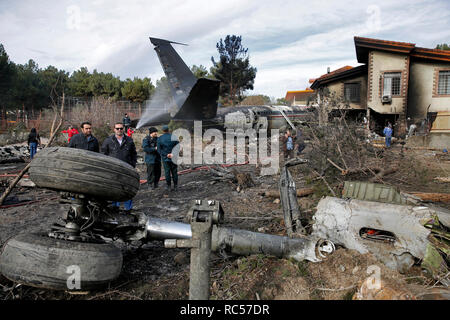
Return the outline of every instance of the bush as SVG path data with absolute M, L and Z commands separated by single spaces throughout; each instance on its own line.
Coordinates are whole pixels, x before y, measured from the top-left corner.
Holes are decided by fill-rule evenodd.
M 100 145 L 101 146 L 103 142 L 106 138 L 112 134 L 112 130 L 110 126 L 108 124 L 104 124 L 97 127 L 95 126 L 93 126 L 92 134 L 96 137 Z

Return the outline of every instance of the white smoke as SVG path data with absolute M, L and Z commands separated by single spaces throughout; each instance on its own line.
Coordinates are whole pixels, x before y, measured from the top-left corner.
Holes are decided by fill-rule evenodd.
M 141 128 L 142 126 L 163 114 L 170 112 L 169 110 L 174 104 L 173 99 L 168 95 L 167 90 L 164 86 L 158 86 L 153 94 L 150 99 L 145 102 L 144 108 L 144 112 L 141 117 L 137 125 L 137 129 Z

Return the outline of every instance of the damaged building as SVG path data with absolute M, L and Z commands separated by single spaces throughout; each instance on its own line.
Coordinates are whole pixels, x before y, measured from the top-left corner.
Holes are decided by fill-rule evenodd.
M 388 121 L 394 125 L 394 135 L 398 137 L 405 137 L 412 124 L 416 130 L 415 144 L 439 148 L 448 147 L 450 124 L 449 118 L 450 104 L 450 51 L 418 47 L 413 43 L 400 42 L 358 37 L 354 37 L 357 61 L 363 65 L 355 67 L 346 66 L 325 74 L 315 80 L 310 87 L 318 92 L 318 101 L 322 107 L 326 106 L 328 114 L 332 115 L 338 110 L 345 110 L 348 115 L 367 120 L 368 129 L 379 134 Z M 325 99 L 325 95 L 336 97 L 340 103 L 329 104 Z

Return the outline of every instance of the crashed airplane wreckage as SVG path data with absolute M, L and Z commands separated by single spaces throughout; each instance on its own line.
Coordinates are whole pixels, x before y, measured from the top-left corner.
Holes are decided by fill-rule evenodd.
M 123 263 L 121 250 L 112 243 L 109 239 L 121 239 L 126 242 L 131 241 L 165 240 L 166 247 L 192 247 L 191 260 L 191 268 L 196 276 L 191 275 L 192 288 L 208 288 L 209 272 L 205 281 L 205 270 L 209 270 L 209 250 L 222 251 L 240 255 L 263 254 L 292 259 L 319 262 L 334 251 L 334 245 L 325 239 L 306 236 L 293 238 L 224 227 L 218 225 L 223 218 L 223 211 L 219 202 L 196 200 L 188 216 L 191 224 L 163 220 L 150 217 L 141 212 L 126 213 L 109 205 L 107 201 L 121 201 L 132 198 L 136 195 L 139 189 L 139 176 L 136 170 L 126 163 L 114 158 L 84 150 L 60 147 L 50 147 L 38 153 L 31 164 L 29 172 L 31 180 L 39 187 L 60 191 L 61 203 L 69 204 L 69 209 L 62 217 L 63 223 L 49 226 L 49 230 L 37 233 L 22 233 L 8 240 L 3 247 L 0 256 L 0 273 L 10 280 L 32 286 L 61 290 L 85 290 L 105 285 L 119 276 Z M 79 267 L 83 275 L 77 288 L 68 288 L 68 270 L 74 266 Z M 191 298 L 209 298 L 204 294 L 190 295 Z M 289 192 L 289 188 L 283 188 L 282 194 Z
M 327 197 L 318 202 L 317 210 L 313 217 L 312 235 L 325 238 L 348 249 L 354 249 L 363 254 L 370 252 L 380 261 L 390 268 L 403 273 L 416 263 L 420 264 L 432 277 L 446 286 L 450 285 L 448 277 L 448 267 L 450 252 L 450 211 L 436 206 L 423 204 L 413 196 L 398 192 L 394 187 L 378 184 L 363 182 L 352 182 L 346 181 L 344 185 L 343 198 Z
M 59 147 L 55 147 L 42 150 L 37 154 L 30 168 L 30 177 L 37 186 L 60 191 L 61 203 L 69 204 L 69 210 L 62 216 L 63 223 L 50 226 L 48 230 L 36 233 L 22 233 L 8 240 L 2 249 L 0 256 L 0 272 L 10 280 L 32 286 L 63 290 L 86 290 L 103 286 L 119 276 L 123 263 L 121 250 L 113 244 L 112 239 L 120 239 L 126 242 L 135 241 L 163 240 L 167 248 L 191 248 L 190 299 L 207 299 L 209 295 L 209 251 L 225 252 L 239 255 L 262 254 L 302 261 L 321 262 L 334 252 L 335 244 L 364 253 L 370 252 L 389 267 L 402 272 L 418 262 L 437 280 L 448 286 L 448 279 L 444 277 L 448 263 L 450 232 L 450 211 L 439 207 L 425 205 L 413 197 L 397 192 L 393 187 L 363 182 L 345 182 L 343 198 L 327 197 L 320 200 L 312 222 L 312 232 L 307 234 L 306 228 L 310 221 L 300 212 L 296 196 L 296 185 L 287 167 L 308 162 L 302 159 L 294 159 L 286 162 L 281 172 L 279 188 L 285 223 L 288 236 L 279 236 L 220 226 L 225 216 L 220 204 L 213 200 L 196 200 L 186 216 L 191 224 L 159 219 L 140 212 L 127 213 L 109 205 L 107 201 L 120 201 L 134 197 L 139 189 L 139 177 L 135 169 L 120 160 L 89 151 Z M 68 288 L 68 269 L 76 265 L 84 272 L 79 287 Z
M 174 102 L 167 112 L 158 113 L 150 118 L 133 120 L 132 125 L 138 128 L 153 125 L 166 124 L 170 121 L 202 121 L 203 128 L 217 128 L 222 130 L 231 129 L 253 129 L 257 131 L 263 129 L 267 130 L 284 128 L 289 126 L 295 129 L 294 122 L 301 123 L 310 121 L 312 109 L 296 106 L 289 107 L 280 105 L 260 106 L 238 106 L 218 108 L 218 104 L 220 81 L 203 78 L 197 79 L 174 49 L 171 44 L 184 44 L 156 38 L 149 38 L 154 46 L 162 67 L 167 78 L 171 94 Z
M 213 251 L 242 255 L 261 254 L 297 260 L 322 261 L 335 251 L 336 244 L 363 253 L 370 252 L 389 267 L 403 272 L 417 262 L 437 280 L 448 286 L 448 264 L 450 233 L 450 210 L 423 204 L 413 197 L 396 191 L 393 187 L 365 182 L 345 182 L 342 198 L 326 197 L 320 200 L 313 218 L 311 231 L 308 235 L 306 230 L 311 221 L 299 210 L 295 183 L 287 167 L 308 162 L 300 158 L 287 161 L 281 171 L 279 190 L 288 237 L 219 226 L 225 216 L 220 203 L 213 200 L 195 200 L 187 215 L 190 224 L 159 219 L 140 212 L 127 213 L 109 205 L 107 201 L 120 201 L 134 197 L 139 189 L 139 177 L 135 169 L 120 160 L 89 151 L 59 147 L 54 147 L 43 150 L 37 154 L 30 168 L 30 177 L 37 186 L 60 191 L 61 203 L 69 204 L 69 210 L 62 216 L 63 223 L 50 226 L 48 230 L 37 233 L 22 233 L 8 240 L 0 252 L 0 273 L 10 280 L 32 286 L 61 290 L 86 290 L 103 286 L 119 276 L 123 262 L 121 250 L 110 240 L 136 241 L 163 240 L 166 248 L 191 248 L 190 299 L 209 299 L 209 254 Z M 68 287 L 68 269 L 77 265 L 84 274 L 78 287 Z

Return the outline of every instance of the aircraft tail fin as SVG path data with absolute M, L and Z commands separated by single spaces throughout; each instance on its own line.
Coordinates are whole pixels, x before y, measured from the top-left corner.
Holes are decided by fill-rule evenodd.
M 169 86 L 177 108 L 171 112 L 172 118 L 183 120 L 190 120 L 209 119 L 216 116 L 220 82 L 215 80 L 205 79 L 197 79 L 172 46 L 171 43 L 180 44 L 176 42 L 150 37 L 150 41 L 154 46 L 163 69 L 168 81 Z

